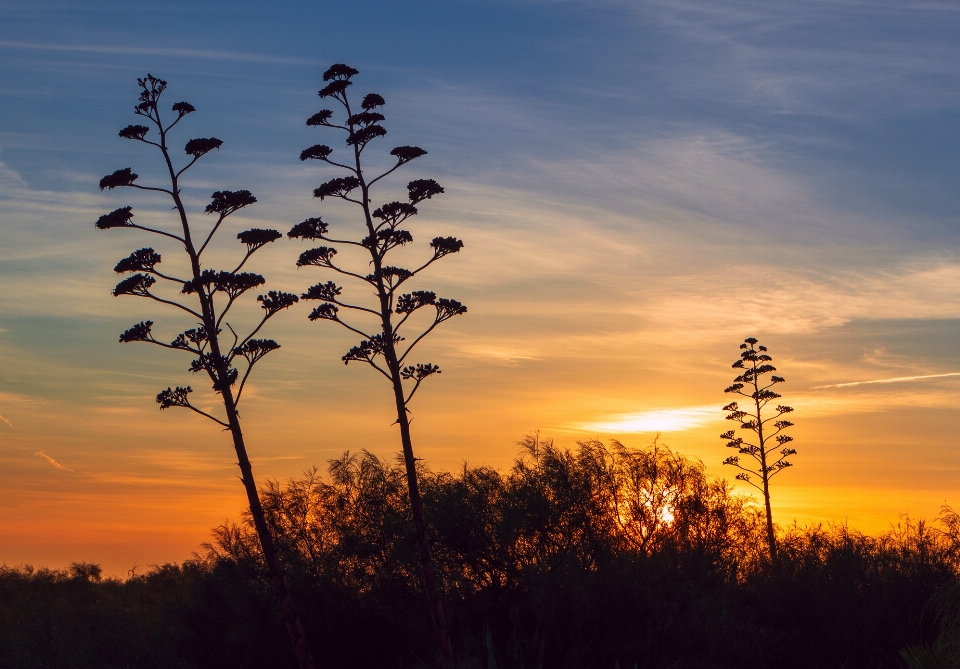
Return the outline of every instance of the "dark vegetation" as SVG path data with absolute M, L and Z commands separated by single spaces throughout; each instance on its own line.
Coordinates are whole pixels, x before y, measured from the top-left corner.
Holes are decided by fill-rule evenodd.
M 955 667 L 958 640 L 960 521 L 948 508 L 935 524 L 905 520 L 880 537 L 868 537 L 845 525 L 779 528 L 777 568 L 768 558 L 764 507 L 733 493 L 725 481 L 707 479 L 701 466 L 655 443 L 643 449 L 586 441 L 570 452 L 530 436 L 509 472 L 467 466 L 455 472 L 418 471 L 435 543 L 434 554 L 458 666 L 483 668 L 612 667 L 904 667 Z M 101 579 L 96 566 L 80 564 L 65 572 L 6 568 L 0 574 L 0 666 L 14 667 L 295 667 L 250 517 L 214 529 L 212 541 L 186 564 L 162 566 L 124 580 Z M 428 607 L 417 585 L 420 569 L 402 459 L 387 463 L 364 451 L 331 462 L 325 477 L 315 470 L 287 483 L 269 482 L 260 490 L 264 508 L 298 602 L 310 645 L 319 651 L 318 664 L 330 667 L 412 667 L 432 665 L 437 652 Z

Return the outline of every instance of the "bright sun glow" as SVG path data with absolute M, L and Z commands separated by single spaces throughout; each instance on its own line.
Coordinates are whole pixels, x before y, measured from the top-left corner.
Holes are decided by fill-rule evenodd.
M 678 432 L 707 424 L 724 418 L 724 414 L 714 405 L 673 408 L 610 416 L 605 420 L 578 424 L 572 427 L 578 430 L 602 433 L 621 433 Z
M 671 525 L 675 519 L 675 517 L 672 506 L 668 504 L 663 507 L 660 511 L 660 520 L 666 524 Z

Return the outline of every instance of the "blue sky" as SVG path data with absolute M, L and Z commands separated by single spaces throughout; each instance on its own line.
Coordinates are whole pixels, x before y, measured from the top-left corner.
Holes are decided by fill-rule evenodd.
M 171 546 L 170 560 L 204 539 L 204 530 L 243 504 L 222 444 L 185 416 L 159 415 L 151 401 L 158 388 L 188 380 L 175 360 L 115 343 L 117 333 L 148 314 L 143 305 L 110 297 L 113 262 L 147 241 L 93 230 L 96 216 L 128 203 L 159 222 L 166 213 L 164 202 L 95 188 L 100 176 L 129 165 L 146 178 L 156 173 L 152 157 L 115 135 L 133 119 L 137 77 L 149 72 L 170 82 L 167 96 L 197 105 L 183 138 L 216 135 L 225 145 L 195 170 L 186 195 L 199 207 L 214 189 L 250 188 L 261 201 L 241 222 L 283 229 L 321 210 L 309 193 L 327 173 L 296 160 L 301 149 L 331 139 L 303 124 L 321 105 L 316 93 L 327 65 L 342 61 L 360 69 L 356 92 L 379 91 L 387 100 L 387 145 L 417 144 L 430 152 L 410 170 L 444 183 L 448 192 L 421 215 L 422 234 L 456 234 L 468 243 L 464 253 L 437 270 L 430 286 L 463 299 L 471 311 L 431 344 L 447 373 L 418 396 L 420 448 L 435 466 L 455 466 L 464 459 L 506 467 L 524 433 L 539 429 L 565 443 L 591 435 L 645 444 L 659 424 L 667 442 L 704 460 L 715 475 L 724 454 L 707 408 L 721 405 L 737 343 L 752 333 L 771 345 L 798 408 L 798 467 L 782 478 L 781 512 L 804 521 L 841 518 L 878 528 L 902 511 L 929 516 L 960 483 L 957 376 L 822 390 L 821 385 L 960 372 L 960 5 L 934 2 L 612 2 L 88 3 L 6 2 L 0 9 L 0 411 L 0 460 L 17 481 L 0 503 L 35 524 L 53 509 L 68 520 L 102 508 L 111 489 L 135 513 L 155 519 L 154 546 Z M 285 478 L 352 447 L 394 453 L 394 436 L 375 380 L 338 362 L 349 340 L 292 312 L 274 334 L 286 348 L 262 371 L 249 429 L 262 440 L 262 472 Z M 289 291 L 319 280 L 291 267 L 300 247 L 286 241 L 263 253 L 261 271 Z M 183 496 L 210 510 L 188 527 L 169 524 L 170 509 L 153 501 L 173 481 L 186 481 Z M 38 549 L 28 529 L 6 528 L 23 539 L 2 561 L 55 560 L 86 543 Z M 132 519 L 95 512 L 100 527 L 125 527 L 117 564 L 138 554 Z

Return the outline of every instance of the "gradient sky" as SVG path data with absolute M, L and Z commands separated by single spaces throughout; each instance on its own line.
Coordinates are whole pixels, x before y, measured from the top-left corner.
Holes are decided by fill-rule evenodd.
M 960 6 L 945 2 L 512 1 L 80 3 L 6 0 L 0 11 L 0 563 L 62 566 L 77 559 L 99 562 L 111 573 L 189 557 L 215 524 L 238 515 L 245 503 L 230 442 L 215 426 L 185 412 L 159 412 L 153 398 L 162 387 L 191 383 L 182 358 L 143 346 L 117 344 L 117 333 L 146 317 L 171 334 L 191 325 L 143 300 L 111 297 L 116 260 L 149 243 L 173 257 L 176 251 L 131 230 L 96 231 L 95 218 L 124 204 L 162 225 L 169 205 L 132 191 L 98 191 L 99 177 L 128 165 L 145 177 L 156 173 L 156 156 L 115 135 L 135 118 L 136 78 L 149 72 L 169 81 L 168 102 L 187 99 L 197 107 L 180 138 L 217 135 L 225 144 L 194 170 L 186 195 L 199 211 L 213 190 L 249 188 L 260 202 L 233 218 L 223 242 L 252 225 L 281 229 L 321 213 L 338 227 L 355 221 L 310 194 L 328 173 L 296 160 L 301 148 L 335 139 L 303 122 L 322 106 L 315 94 L 327 65 L 345 61 L 360 70 L 354 90 L 384 95 L 389 135 L 376 149 L 414 143 L 430 151 L 392 184 L 429 176 L 443 183 L 447 194 L 424 204 L 413 231 L 420 244 L 436 234 L 457 235 L 467 246 L 417 285 L 462 300 L 470 309 L 427 343 L 421 356 L 443 366 L 413 402 L 415 446 L 434 469 L 481 463 L 507 469 L 523 436 L 538 430 L 564 446 L 592 437 L 643 446 L 654 438 L 704 462 L 710 475 L 725 475 L 722 407 L 740 342 L 752 334 L 768 345 L 782 376 L 784 400 L 795 407 L 796 466 L 775 481 L 774 514 L 782 524 L 842 521 L 875 533 L 906 515 L 933 518 L 945 501 L 960 504 L 960 43 Z M 390 458 L 399 448 L 388 387 L 369 370 L 339 362 L 352 340 L 330 324 L 307 322 L 308 304 L 274 318 L 267 333 L 284 346 L 259 366 L 243 416 L 257 476 L 285 479 L 355 448 Z M 327 276 L 292 266 L 303 245 L 285 239 L 262 251 L 252 268 L 267 275 L 269 287 L 299 292 Z

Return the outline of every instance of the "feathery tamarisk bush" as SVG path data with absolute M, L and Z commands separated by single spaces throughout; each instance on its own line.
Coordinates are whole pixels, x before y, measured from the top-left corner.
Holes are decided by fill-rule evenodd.
M 425 378 L 441 372 L 433 363 L 413 363 L 409 358 L 414 348 L 441 323 L 466 312 L 466 307 L 454 299 L 438 298 L 433 291 L 417 290 L 404 294 L 400 289 L 439 259 L 461 250 L 463 242 L 453 237 L 435 237 L 430 243 L 431 253 L 422 264 L 411 269 L 386 264 L 389 252 L 413 242 L 413 236 L 400 226 L 418 213 L 417 205 L 445 191 L 432 178 L 409 181 L 407 202 L 394 201 L 372 208 L 370 188 L 402 166 L 427 152 L 416 146 L 398 146 L 389 152 L 397 161 L 383 173 L 371 178 L 362 166 L 362 154 L 372 141 L 387 134 L 380 122 L 386 118 L 376 110 L 385 104 L 384 98 L 374 92 L 363 97 L 358 111 L 351 106 L 347 90 L 358 70 L 343 64 L 334 64 L 323 74 L 324 81 L 329 82 L 319 93 L 320 98 L 331 98 L 342 106 L 347 118 L 335 123 L 332 110 L 322 110 L 307 120 L 307 125 L 336 129 L 346 134 L 347 156 L 340 163 L 331 158 L 333 150 L 327 145 L 315 145 L 301 152 L 301 160 L 317 160 L 346 171 L 346 176 L 331 179 L 314 190 L 315 198 L 338 198 L 359 207 L 362 235 L 353 239 L 332 238 L 328 232 L 328 224 L 320 218 L 310 218 L 294 226 L 287 234 L 292 238 L 325 241 L 333 246 L 321 246 L 302 252 L 297 265 L 326 268 L 372 288 L 377 299 L 369 306 L 347 303 L 341 296 L 342 288 L 331 281 L 313 286 L 301 297 L 322 302 L 308 317 L 312 320 L 331 320 L 363 338 L 341 358 L 345 363 L 364 362 L 386 378 L 392 386 L 404 458 L 409 496 L 426 593 L 441 653 L 447 658 L 453 658 L 442 605 L 439 595 L 418 482 L 410 429 L 409 403 Z M 369 256 L 370 273 L 348 270 L 333 260 L 338 246 L 365 249 Z M 411 317 L 417 312 L 430 314 L 426 325 L 405 345 L 401 332 L 412 327 Z M 343 320 L 341 309 L 373 321 L 371 327 Z
M 720 438 L 727 441 L 727 447 L 737 450 L 738 454 L 725 459 L 723 464 L 733 466 L 741 470 L 735 478 L 745 482 L 761 492 L 765 503 L 767 539 L 771 561 L 777 561 L 777 549 L 771 507 L 769 486 L 772 477 L 792 465 L 786 458 L 796 454 L 796 450 L 786 445 L 794 439 L 783 432 L 794 424 L 784 419 L 784 415 L 793 411 L 792 407 L 781 405 L 774 407 L 773 415 L 763 414 L 768 404 L 781 397 L 772 387 L 786 380 L 770 373 L 778 371 L 770 363 L 772 359 L 764 345 L 758 345 L 757 338 L 749 337 L 740 346 L 742 351 L 739 359 L 732 365 L 734 369 L 744 370 L 724 392 L 742 395 L 748 399 L 751 405 L 742 410 L 737 401 L 726 405 L 722 410 L 731 412 L 725 418 L 739 423 L 740 429 L 749 433 L 748 440 L 735 436 L 735 429 L 723 433 Z M 741 463 L 741 456 L 746 456 L 754 462 Z M 759 476 L 759 485 L 751 479 L 751 475 Z M 770 374 L 769 381 L 763 377 Z
M 706 477 L 703 464 L 655 443 L 641 448 L 588 441 L 569 449 L 530 435 L 513 466 L 503 470 L 466 465 L 454 471 L 432 471 L 421 462 L 418 471 L 450 613 L 451 636 L 457 640 L 460 668 L 672 667 L 678 669 L 902 669 L 901 648 L 910 667 L 948 666 L 960 645 L 960 519 L 950 508 L 935 522 L 902 520 L 888 532 L 869 537 L 844 524 L 783 527 L 778 538 L 778 567 L 774 570 L 766 553 L 764 509 L 723 481 Z M 273 615 L 273 592 L 262 578 L 259 539 L 249 512 L 215 529 L 210 543 L 185 564 L 157 566 L 121 581 L 100 573 L 95 565 L 75 564 L 67 571 L 0 566 L 0 669 L 73 667 L 77 669 L 291 667 L 285 631 Z M 437 668 L 426 656 L 435 643 L 431 628 L 418 623 L 423 606 L 402 458 L 382 460 L 363 451 L 332 460 L 324 473 L 315 468 L 288 482 L 266 481 L 259 494 L 289 578 L 309 619 L 324 621 L 308 630 L 313 647 L 322 648 L 327 665 L 345 669 L 377 667 Z
M 706 476 L 703 464 L 655 443 L 641 448 L 587 440 L 569 450 L 532 434 L 521 442 L 520 456 L 506 471 L 470 465 L 449 473 L 418 467 L 437 562 L 461 667 L 544 667 L 641 667 L 794 669 L 902 667 L 898 651 L 908 645 L 933 642 L 938 633 L 926 604 L 938 588 L 957 584 L 957 535 L 952 513 L 931 524 L 906 519 L 887 532 L 871 538 L 846 525 L 787 526 L 779 531 L 777 568 L 768 559 L 764 507 L 723 481 Z M 359 452 L 331 461 L 326 476 L 315 470 L 287 483 L 268 481 L 261 493 L 268 521 L 274 527 L 282 555 L 311 603 L 322 602 L 328 620 L 314 646 L 323 647 L 336 667 L 437 666 L 419 660 L 435 640 L 415 623 L 422 606 L 416 575 L 419 570 L 406 501 L 404 463 Z M 205 556 L 211 564 L 247 563 L 257 538 L 247 518 L 218 528 Z
M 258 538 L 285 624 L 302 669 L 315 666 L 282 571 L 273 538 L 265 519 L 244 441 L 237 407 L 254 364 L 280 345 L 273 340 L 254 338 L 270 318 L 299 301 L 294 294 L 270 290 L 257 298 L 264 312 L 258 323 L 242 338 L 225 318 L 240 296 L 266 283 L 261 275 L 241 270 L 252 255 L 263 246 L 283 236 L 276 230 L 251 229 L 236 235 L 247 250 L 233 270 L 202 269 L 202 255 L 228 216 L 257 201 L 248 190 L 214 192 L 204 211 L 215 219 L 198 247 L 181 194 L 181 176 L 202 157 L 223 144 L 216 138 L 189 139 L 184 148 L 188 160 L 182 168 L 174 168 L 169 132 L 196 108 L 184 101 L 172 105 L 173 122 L 164 118 L 158 103 L 167 83 L 151 75 L 137 81 L 142 90 L 135 112 L 153 126 L 131 125 L 120 131 L 119 136 L 153 146 L 161 153 L 169 176 L 169 187 L 145 186 L 137 183 L 138 176 L 129 168 L 118 170 L 100 180 L 100 190 L 122 187 L 164 193 L 171 198 L 178 216 L 179 231 L 171 232 L 134 223 L 130 205 L 100 217 L 96 224 L 97 229 L 134 228 L 179 242 L 189 259 L 191 274 L 188 278 L 173 277 L 157 269 L 162 257 L 150 247 L 135 251 L 115 265 L 116 273 L 133 273 L 118 284 L 112 294 L 143 297 L 182 310 L 196 323 L 169 342 L 155 337 L 152 320 L 142 321 L 119 335 L 120 343 L 144 342 L 194 355 L 188 371 L 207 376 L 222 401 L 225 417 L 221 419 L 199 408 L 190 401 L 191 386 L 164 389 L 156 397 L 161 409 L 181 407 L 203 415 L 231 433 Z M 158 291 L 160 285 L 179 290 L 179 297 Z M 154 127 L 157 133 L 155 140 L 147 136 Z M 236 363 L 244 365 L 242 377 Z

